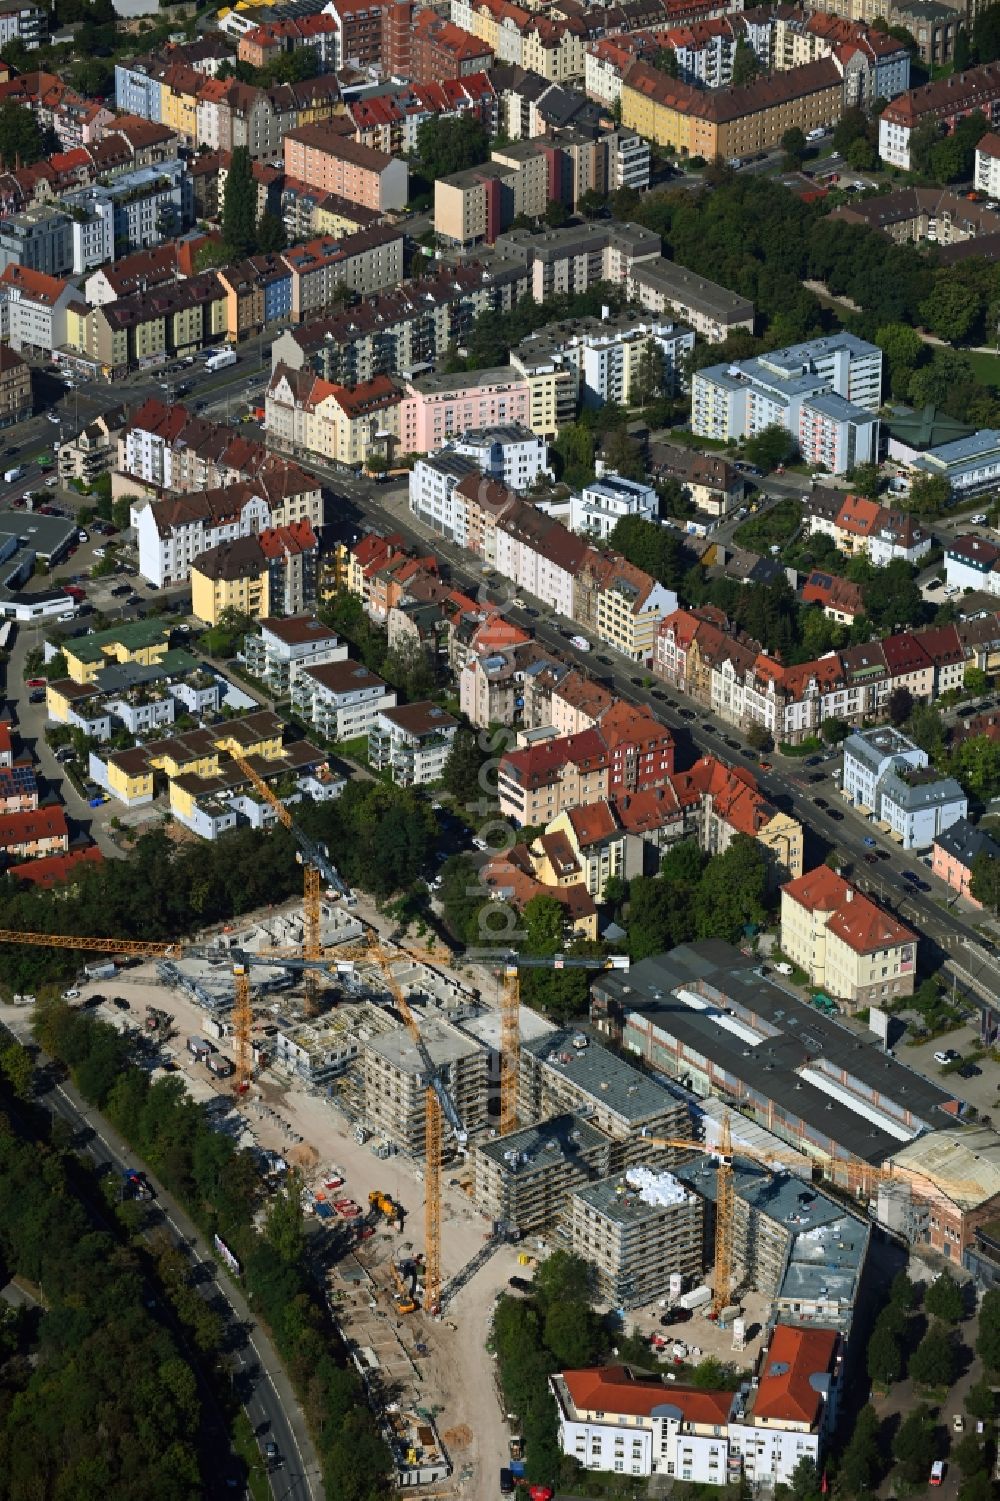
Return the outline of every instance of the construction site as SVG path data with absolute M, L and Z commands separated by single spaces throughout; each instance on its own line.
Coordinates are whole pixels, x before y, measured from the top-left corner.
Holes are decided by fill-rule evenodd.
M 385 918 L 343 887 L 324 851 L 300 839 L 304 870 L 303 903 L 203 935 L 190 945 L 2 933 L 0 941 L 64 946 L 102 956 L 80 978 L 73 1000 L 142 1038 L 150 1068 L 179 1074 L 217 1127 L 255 1155 L 264 1183 L 279 1184 L 294 1169 L 327 1274 L 327 1301 L 391 1444 L 399 1487 L 432 1486 L 435 1496 L 493 1496 L 498 1467 L 510 1463 L 519 1417 L 506 1411 L 487 1349 L 495 1300 L 556 1247 L 573 1251 L 594 1264 L 600 1297 L 648 1341 L 650 1367 L 676 1369 L 710 1354 L 749 1371 L 776 1317 L 849 1324 L 867 1248 L 868 1226 L 809 1183 L 813 1164 L 760 1127 L 639 1068 L 588 1028 L 558 1029 L 520 1006 L 520 973 L 541 965 L 624 970 L 627 959 L 502 957 L 492 969 L 472 968 L 442 948 L 416 949 L 387 932 Z M 684 1340 L 669 1325 L 689 1321 Z

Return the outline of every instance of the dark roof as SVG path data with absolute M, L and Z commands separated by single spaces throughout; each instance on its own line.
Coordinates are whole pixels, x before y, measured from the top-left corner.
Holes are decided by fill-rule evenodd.
M 984 852 L 994 859 L 1000 858 L 1000 845 L 985 831 L 973 826 L 967 818 L 962 818 L 938 834 L 934 842 L 947 854 L 968 869 L 979 854 Z
M 635 964 L 627 975 L 598 975 L 593 984 L 594 1000 L 607 999 L 647 1025 L 679 1040 L 685 1049 L 709 1060 L 732 1084 L 732 1092 L 749 1105 L 775 1102 L 785 1114 L 786 1131 L 796 1136 L 795 1121 L 802 1122 L 814 1141 L 830 1141 L 861 1160 L 878 1163 L 899 1149 L 901 1138 L 862 1115 L 851 1104 L 813 1082 L 803 1071 L 826 1074 L 832 1085 L 850 1089 L 852 1077 L 860 1104 L 864 1090 L 897 1107 L 898 1115 L 880 1103 L 877 1109 L 917 1133 L 922 1123 L 931 1128 L 943 1127 L 958 1116 L 956 1098 L 831 1018 L 825 1017 L 785 988 L 762 976 L 756 961 L 717 939 L 685 945 Z M 717 992 L 718 1004 L 702 1009 L 687 1004 L 672 993 L 682 988 L 696 989 L 702 984 Z M 748 1017 L 755 1030 L 771 1034 L 752 1046 L 722 1021 L 744 1022 Z

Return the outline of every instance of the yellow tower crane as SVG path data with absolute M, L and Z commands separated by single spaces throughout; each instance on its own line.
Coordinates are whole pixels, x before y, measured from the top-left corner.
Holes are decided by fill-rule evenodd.
M 322 959 L 321 930 L 321 889 L 323 881 L 343 896 L 347 889 L 323 845 L 313 840 L 301 829 L 284 803 L 239 750 L 230 744 L 229 753 L 256 790 L 272 808 L 281 823 L 292 835 L 298 847 L 297 858 L 303 867 L 304 877 L 302 958 L 308 963 L 304 972 L 305 1008 L 310 1015 L 317 1010 L 320 969 L 316 962 Z M 246 1010 L 249 1015 L 249 991 L 247 987 Z M 249 1050 L 249 1022 L 246 1034 L 246 1045 Z M 239 1025 L 234 1011 L 234 1027 Z
M 421 1081 L 425 1088 L 425 1250 L 424 1307 L 433 1315 L 439 1311 L 442 1285 L 441 1262 L 441 1211 L 444 1122 L 448 1123 L 459 1145 L 465 1147 L 468 1136 L 445 1082 L 444 1071 L 432 1058 L 392 966 L 412 962 L 442 964 L 454 958 L 448 950 L 438 952 L 384 944 L 372 928 L 368 930 L 366 943 L 360 946 L 339 945 L 329 968 L 336 970 L 353 969 L 356 962 L 369 962 L 377 967 L 413 1040 L 422 1064 Z
M 500 1109 L 498 1134 L 502 1136 L 514 1131 L 517 1125 L 517 1094 L 520 1063 L 520 1038 L 519 1019 L 520 997 L 520 971 L 530 969 L 551 969 L 628 970 L 630 962 L 627 956 L 602 957 L 560 954 L 542 957 L 528 956 L 512 951 L 500 955 L 504 980 L 501 997 L 500 1080 Z

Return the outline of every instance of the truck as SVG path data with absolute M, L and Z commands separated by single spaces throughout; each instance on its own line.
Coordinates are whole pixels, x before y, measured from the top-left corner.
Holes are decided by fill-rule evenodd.
M 4 471 L 4 482 L 10 484 L 19 480 L 26 472 L 25 466 L 21 465 L 17 465 Z
M 211 355 L 205 364 L 206 372 L 211 373 L 235 365 L 238 358 L 233 350 L 224 348 Z
M 580 635 L 574 635 L 570 637 L 570 644 L 579 651 L 584 653 L 590 651 L 590 644 L 588 640 Z
M 122 1173 L 123 1187 L 126 1196 L 140 1201 L 150 1201 L 153 1197 L 153 1191 L 144 1174 L 134 1169 L 124 1169 Z
M 712 1301 L 712 1290 L 706 1285 L 702 1285 L 680 1296 L 678 1302 L 680 1307 L 689 1310 L 699 1309 Z

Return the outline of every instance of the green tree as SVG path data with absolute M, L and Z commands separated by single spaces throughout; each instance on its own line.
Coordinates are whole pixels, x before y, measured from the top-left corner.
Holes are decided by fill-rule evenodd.
M 959 29 L 955 42 L 953 56 L 953 67 L 956 74 L 960 73 L 968 67 L 970 62 L 970 47 L 967 27 L 963 26 Z
M 939 1324 L 933 1324 L 909 1359 L 909 1375 L 919 1385 L 936 1388 L 950 1386 L 954 1379 L 956 1368 L 956 1356 L 953 1342 L 947 1330 Z
M 875 341 L 882 350 L 888 368 L 889 382 L 894 395 L 905 396 L 911 375 L 924 354 L 925 346 L 916 330 L 905 324 L 896 323 L 884 325 L 875 331 Z
M 909 150 L 911 169 L 922 176 L 931 176 L 933 171 L 933 153 L 941 137 L 941 126 L 937 120 L 927 120 L 910 133 Z
M 550 199 L 545 209 L 543 216 L 544 222 L 548 227 L 557 229 L 566 227 L 571 217 L 570 212 L 566 205 L 557 199 Z
M 679 67 L 676 54 L 673 48 L 668 46 L 659 48 L 654 55 L 652 65 L 658 70 L 675 79 L 679 77 Z
M 965 1403 L 967 1413 L 974 1419 L 988 1423 L 992 1423 L 996 1416 L 996 1395 L 992 1388 L 991 1383 L 985 1378 L 981 1378 L 968 1392 Z
M 869 1340 L 867 1348 L 867 1368 L 870 1379 L 881 1386 L 887 1387 L 899 1380 L 902 1374 L 902 1355 L 899 1341 L 892 1331 L 881 1323 L 877 1323 Z
M 601 1339 L 599 1325 L 592 1311 L 583 1302 L 561 1301 L 548 1305 L 544 1326 L 544 1341 L 561 1368 L 580 1369 L 593 1363 L 600 1350 Z
M 856 495 L 860 495 L 873 501 L 878 499 L 882 486 L 881 474 L 878 463 L 865 463 L 857 466 L 849 477 L 850 490 Z
M 976 1352 L 989 1372 L 1000 1370 L 1000 1290 L 993 1288 L 986 1292 L 980 1306 L 978 1334 L 976 1344 Z
M 43 155 L 43 140 L 42 133 L 30 108 L 8 99 L 0 107 L 0 154 L 9 171 L 18 162 L 23 166 L 31 165 Z
M 900 1425 L 893 1440 L 892 1451 L 905 1479 L 912 1484 L 924 1483 L 935 1455 L 935 1436 L 933 1416 L 926 1404 L 921 1404 L 910 1412 Z
M 874 1409 L 870 1405 L 862 1408 L 859 1414 L 849 1441 L 841 1457 L 838 1475 L 839 1482 L 850 1496 L 857 1498 L 865 1498 L 871 1495 L 877 1486 L 881 1470 L 881 1457 L 878 1437 L 879 1423 Z
M 12 1089 L 17 1099 L 23 1101 L 30 1099 L 33 1093 L 34 1066 L 31 1054 L 21 1043 L 15 1041 L 0 1049 L 0 1070 Z
M 963 740 L 953 760 L 953 767 L 964 787 L 970 792 L 982 798 L 992 797 L 1000 786 L 1000 744 L 985 735 L 977 735 Z
M 996 912 L 1000 911 L 1000 859 L 994 858 L 988 850 L 984 848 L 974 857 L 971 870 L 970 889 L 973 896 L 986 908 Z
M 581 195 L 577 205 L 578 212 L 588 220 L 597 218 L 607 206 L 607 195 L 595 189 L 589 189 Z
M 966 1477 L 984 1471 L 987 1462 L 985 1449 L 981 1440 L 977 1434 L 969 1432 L 960 1441 L 952 1446 L 950 1458 L 958 1466 Z
M 779 424 L 773 424 L 763 429 L 760 433 L 748 440 L 745 446 L 746 457 L 751 463 L 764 471 L 769 472 L 790 461 L 796 453 L 796 445 L 788 430 Z
M 287 236 L 282 218 L 266 210 L 260 217 L 257 223 L 256 233 L 257 249 L 260 254 L 276 253 L 286 248 Z
M 595 1276 L 593 1266 L 581 1256 L 559 1249 L 537 1265 L 532 1281 L 534 1290 L 544 1308 L 566 1302 L 582 1303 L 589 1307 L 593 1306 L 595 1291 Z
M 234 258 L 242 258 L 251 253 L 256 243 L 256 211 L 257 193 L 249 150 L 244 146 L 237 146 L 233 152 L 226 178 L 222 220 L 223 239 L 228 253 Z
M 563 426 L 558 433 L 551 450 L 557 476 L 572 489 L 579 489 L 594 479 L 594 437 L 592 431 L 581 423 L 573 422 Z
M 265 1223 L 265 1236 L 281 1260 L 290 1266 L 301 1263 L 305 1247 L 304 1214 L 302 1200 L 303 1185 L 299 1173 L 293 1170 L 279 1191 L 270 1202 Z
M 733 56 L 732 84 L 738 87 L 748 84 L 756 78 L 759 68 L 757 56 L 753 48 L 742 38 L 738 38 Z
M 786 130 L 781 137 L 781 145 L 785 154 L 785 165 L 787 170 L 794 170 L 800 167 L 806 152 L 807 144 L 804 132 L 796 125 Z
M 908 731 L 920 748 L 924 750 L 933 762 L 940 757 L 945 739 L 945 729 L 940 712 L 935 705 L 919 702 L 914 705 L 909 722 Z
M 699 938 L 717 937 L 733 943 L 741 937 L 746 925 L 762 925 L 766 916 L 764 901 L 767 884 L 767 856 L 759 843 L 748 835 L 736 835 L 726 851 L 710 860 L 701 878 L 694 905 L 696 927 Z
M 959 1490 L 959 1501 L 992 1501 L 995 1493 L 989 1475 L 983 1470 L 964 1478 Z
M 914 701 L 911 692 L 904 686 L 900 686 L 892 691 L 887 701 L 887 708 L 890 721 L 894 726 L 902 726 L 909 718 L 913 709 Z
M 794 1501 L 820 1501 L 820 1480 L 815 1461 L 809 1456 L 803 1456 L 796 1465 L 789 1480 L 789 1490 Z
M 965 340 L 981 318 L 984 300 L 979 292 L 951 275 L 936 278 L 931 294 L 920 305 L 920 314 L 930 331 L 950 343 L 959 343 Z
M 477 732 L 462 726 L 456 733 L 449 756 L 444 768 L 442 778 L 444 788 L 465 808 L 476 808 L 490 792 L 490 784 L 480 782 L 480 772 L 486 760 L 486 754 L 480 747 Z
M 846 157 L 849 165 L 856 171 L 868 171 L 874 169 L 878 163 L 878 154 L 873 144 L 865 137 L 859 136 L 853 140 L 847 150 Z
M 905 1271 L 900 1271 L 894 1277 L 890 1289 L 890 1304 L 906 1313 L 916 1305 L 916 1290 L 914 1284 Z
M 420 125 L 417 132 L 417 154 L 424 174 L 431 183 L 438 179 L 479 165 L 488 160 L 490 149 L 489 133 L 481 121 L 472 115 L 466 114 L 456 117 L 435 116 Z
M 829 745 L 834 746 L 842 743 L 850 733 L 850 726 L 842 719 L 835 717 L 829 717 L 821 724 L 821 734 L 824 741 Z
M 863 584 L 861 589 L 866 615 L 873 624 L 888 630 L 899 630 L 919 623 L 925 608 L 920 589 L 916 582 L 916 569 L 904 559 L 896 558 L 884 567 L 877 570 L 876 577 Z
M 669 588 L 678 588 L 683 574 L 683 561 L 680 543 L 675 534 L 641 517 L 623 517 L 615 525 L 609 539 L 610 546 L 636 566 Z

